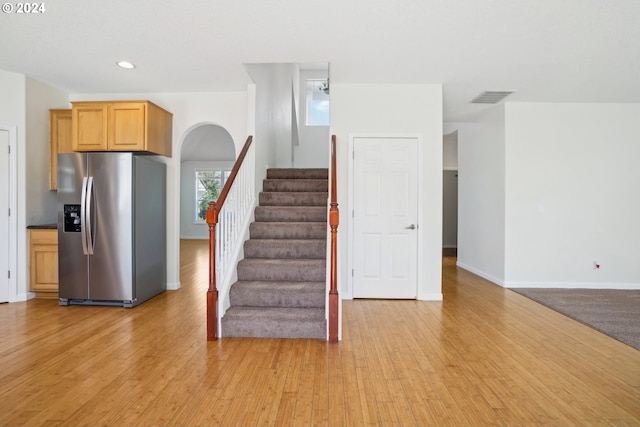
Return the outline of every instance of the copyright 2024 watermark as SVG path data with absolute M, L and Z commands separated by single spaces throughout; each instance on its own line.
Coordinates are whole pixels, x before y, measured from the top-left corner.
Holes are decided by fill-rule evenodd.
M 2 4 L 2 12 L 5 14 L 42 14 L 46 12 L 46 8 L 44 3 L 11 3 L 7 2 Z

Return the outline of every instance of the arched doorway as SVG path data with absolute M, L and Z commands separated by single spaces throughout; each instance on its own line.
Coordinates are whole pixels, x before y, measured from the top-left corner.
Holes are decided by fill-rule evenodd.
M 207 284 L 208 260 L 208 227 L 206 222 L 197 220 L 198 203 L 197 191 L 198 187 L 197 176 L 198 171 L 221 171 L 224 177 L 224 171 L 232 169 L 236 154 L 233 139 L 227 130 L 220 126 L 208 123 L 200 123 L 190 128 L 183 139 L 180 154 L 180 260 L 180 283 L 193 283 Z M 197 294 L 196 298 L 204 298 L 204 295 Z M 195 287 L 191 291 L 199 291 Z
M 181 149 L 180 162 L 180 239 L 208 239 L 208 229 L 201 212 L 202 206 L 212 197 L 211 192 L 206 190 L 216 186 L 220 190 L 234 163 L 236 157 L 234 141 L 226 129 L 214 124 L 204 123 L 192 127 L 185 136 Z

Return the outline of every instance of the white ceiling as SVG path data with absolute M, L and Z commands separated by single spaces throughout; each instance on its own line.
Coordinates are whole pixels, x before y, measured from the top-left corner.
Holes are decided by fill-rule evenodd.
M 506 101 L 579 102 L 640 102 L 640 0 L 323 0 L 193 0 L 186 2 L 163 0 L 114 0 L 108 1 L 56 0 L 43 2 L 47 11 L 36 15 L 0 14 L 0 69 L 21 73 L 74 94 L 120 92 L 236 91 L 245 89 L 249 79 L 241 64 L 281 62 L 330 63 L 332 83 L 442 83 L 444 90 L 444 115 L 446 121 L 463 121 L 490 107 L 468 103 L 483 90 L 516 90 Z M 132 72 L 114 65 L 121 58 L 138 64 Z

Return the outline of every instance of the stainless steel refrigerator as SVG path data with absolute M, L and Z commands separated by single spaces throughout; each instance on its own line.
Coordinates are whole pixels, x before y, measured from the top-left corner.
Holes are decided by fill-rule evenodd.
M 58 219 L 59 297 L 60 305 L 74 304 L 135 306 L 166 290 L 166 166 L 152 157 L 133 153 L 97 152 L 93 153 L 71 153 L 58 155 Z

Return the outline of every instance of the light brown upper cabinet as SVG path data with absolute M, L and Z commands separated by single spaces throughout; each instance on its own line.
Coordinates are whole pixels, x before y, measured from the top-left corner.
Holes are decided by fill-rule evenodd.
M 107 102 L 72 102 L 72 143 L 73 151 L 142 151 L 171 157 L 172 149 L 172 114 L 148 101 L 109 101 Z
M 50 190 L 57 190 L 57 154 L 60 153 L 72 152 L 72 146 L 71 142 L 72 136 L 72 113 L 71 109 L 50 109 L 49 133 L 50 151 Z

